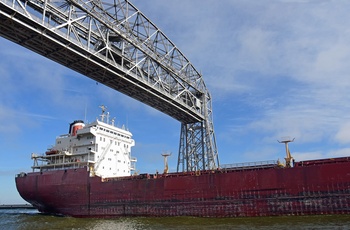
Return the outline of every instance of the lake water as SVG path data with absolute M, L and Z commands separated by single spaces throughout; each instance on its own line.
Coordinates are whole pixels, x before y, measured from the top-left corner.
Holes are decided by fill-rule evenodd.
M 147 229 L 151 230 L 170 229 L 192 230 L 213 229 L 217 230 L 222 229 L 264 229 L 268 230 L 273 229 L 345 229 L 350 229 L 350 215 L 335 215 L 313 216 L 298 216 L 276 217 L 237 218 L 205 218 L 183 217 L 150 218 L 146 217 L 130 218 L 99 219 L 89 218 L 84 219 L 68 217 L 63 217 L 47 215 L 43 215 L 32 209 L 4 209 L 0 211 L 0 230 L 4 229 L 8 230 L 17 229 L 22 230 L 31 229 L 40 230 L 51 229 L 98 230 L 110 229 L 127 230 L 140 230 Z

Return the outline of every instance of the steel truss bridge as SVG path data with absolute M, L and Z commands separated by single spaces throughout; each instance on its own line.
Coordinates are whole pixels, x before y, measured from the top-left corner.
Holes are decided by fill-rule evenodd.
M 211 95 L 208 91 L 201 75 L 184 55 L 164 33 L 131 3 L 125 0 L 107 0 L 103 2 L 99 0 L 0 0 L 0 32 L 1 36 L 101 83 L 169 115 L 181 122 L 181 128 L 177 171 L 189 171 L 214 169 L 219 167 L 219 161 L 213 124 Z

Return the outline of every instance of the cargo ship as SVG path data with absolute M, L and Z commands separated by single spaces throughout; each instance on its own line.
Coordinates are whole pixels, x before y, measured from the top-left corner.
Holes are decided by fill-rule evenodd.
M 68 134 L 58 136 L 54 145 L 43 154 L 32 153 L 33 164 L 32 172 L 16 174 L 16 186 L 21 197 L 43 213 L 77 217 L 95 217 L 142 216 L 244 217 L 263 216 L 332 214 L 350 214 L 350 157 L 302 161 L 294 161 L 289 152 L 288 141 L 284 141 L 286 148 L 286 162 L 271 161 L 229 165 L 223 165 L 219 168 L 211 170 L 186 172 L 175 172 L 169 173 L 167 163 L 163 172 L 137 174 L 135 165 L 137 160 L 131 156 L 131 149 L 135 144 L 131 132 L 124 127 L 116 127 L 105 107 L 101 105 L 102 113 L 99 119 L 87 125 L 79 119 L 70 124 Z M 163 154 L 165 161 L 168 154 Z

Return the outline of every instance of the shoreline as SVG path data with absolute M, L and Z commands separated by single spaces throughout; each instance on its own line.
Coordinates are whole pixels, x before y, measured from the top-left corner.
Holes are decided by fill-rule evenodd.
M 1 206 L 0 204 L 0 209 L 34 209 L 36 208 L 29 204 L 2 204 Z

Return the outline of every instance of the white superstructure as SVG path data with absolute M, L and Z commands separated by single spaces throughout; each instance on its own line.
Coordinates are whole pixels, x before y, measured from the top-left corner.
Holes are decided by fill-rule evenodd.
M 135 143 L 130 132 L 123 127 L 119 128 L 114 125 L 114 118 L 110 123 L 109 118 L 109 113 L 105 114 L 105 107 L 101 105 L 102 110 L 101 119 L 85 125 L 83 121 L 77 120 L 70 124 L 69 133 L 56 138 L 56 142 L 54 146 L 47 151 L 45 155 L 40 156 L 36 154 L 31 154 L 34 161 L 33 171 L 38 170 L 42 171 L 86 167 L 90 170 L 90 176 L 96 175 L 105 178 L 127 176 L 132 175 L 135 171 L 136 158 L 131 157 L 131 148 Z

